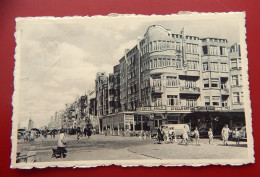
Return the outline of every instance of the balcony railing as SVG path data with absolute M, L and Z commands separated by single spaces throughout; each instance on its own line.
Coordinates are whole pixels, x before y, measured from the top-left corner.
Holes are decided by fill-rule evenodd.
M 188 88 L 184 86 L 181 86 L 180 88 L 180 92 L 187 93 L 200 93 L 200 88 L 198 87 Z
M 228 89 L 224 88 L 226 89 L 221 89 L 221 94 L 225 94 L 225 95 L 229 94 L 229 89 Z
M 163 91 L 162 86 L 153 86 L 152 88 L 152 92 L 155 93 L 162 93 Z

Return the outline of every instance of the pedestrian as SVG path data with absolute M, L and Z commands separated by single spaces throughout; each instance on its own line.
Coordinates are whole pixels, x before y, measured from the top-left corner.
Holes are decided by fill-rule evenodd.
M 53 138 L 55 139 L 56 130 L 53 130 Z
M 144 139 L 145 133 L 142 129 L 141 131 L 141 137 L 143 141 Z
M 87 135 L 89 139 L 92 133 L 91 129 L 89 128 L 87 128 Z
M 76 131 L 77 137 L 78 142 L 79 141 L 81 132 L 80 127 L 78 127 Z
M 158 144 L 161 144 L 162 139 L 163 141 L 163 136 L 161 128 L 158 128 L 157 132 L 157 136 Z
M 86 137 L 87 131 L 87 127 L 85 127 L 83 131 L 85 137 Z
M 188 145 L 187 141 L 188 139 L 188 134 L 185 128 L 187 127 L 183 126 L 185 127 L 182 129 L 182 141 L 180 143 L 181 145 L 184 141 L 185 145 Z
M 165 130 L 165 141 L 166 139 L 165 143 L 167 144 L 170 143 L 171 139 L 170 141 L 170 132 L 168 128 Z
M 209 128 L 208 134 L 209 140 L 209 144 L 213 144 L 213 138 L 214 136 L 213 135 L 212 128 Z
M 237 146 L 238 145 L 240 140 L 240 131 L 239 133 L 238 128 L 235 128 L 234 134 L 236 141 Z
M 65 138 L 64 130 L 62 129 L 61 128 L 59 137 L 58 139 L 57 150 L 61 158 L 65 158 L 66 156 L 67 151 L 66 148 L 67 142 Z
M 108 129 L 105 129 L 105 136 L 109 135 L 108 134 Z
M 177 138 L 176 131 L 174 129 L 172 132 L 173 139 L 174 137 L 174 142 L 177 143 Z
M 224 145 L 228 145 L 228 141 L 230 130 L 231 129 L 229 129 L 227 124 L 226 123 L 221 132 L 221 134 L 223 139 L 223 143 Z
M 50 132 L 51 140 L 53 137 L 53 130 L 51 130 Z
M 200 146 L 199 141 L 199 134 L 198 127 L 195 127 L 194 133 L 196 146 Z

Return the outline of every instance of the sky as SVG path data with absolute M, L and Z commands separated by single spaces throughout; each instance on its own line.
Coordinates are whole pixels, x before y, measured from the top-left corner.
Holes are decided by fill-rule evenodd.
M 18 121 L 21 127 L 25 127 L 29 118 L 34 119 L 34 126 L 38 128 L 48 124 L 52 115 L 57 111 L 64 109 L 66 103 L 71 103 L 75 101 L 76 97 L 85 94 L 90 90 L 94 90 L 95 77 L 97 72 L 113 73 L 113 65 L 119 64 L 119 60 L 124 54 L 125 49 L 133 47 L 137 42 L 138 36 L 142 37 L 150 25 L 161 25 L 179 34 L 183 26 L 187 35 L 195 35 L 199 37 L 207 37 L 226 38 L 232 44 L 239 41 L 239 24 L 235 16 L 230 15 L 214 16 L 216 15 L 202 16 L 199 15 L 194 18 L 191 14 L 184 16 L 147 16 L 95 17 L 53 18 L 24 18 L 18 21 L 17 28 L 21 35 L 21 39 L 18 43 L 21 52 L 20 59 L 19 104 L 19 108 Z

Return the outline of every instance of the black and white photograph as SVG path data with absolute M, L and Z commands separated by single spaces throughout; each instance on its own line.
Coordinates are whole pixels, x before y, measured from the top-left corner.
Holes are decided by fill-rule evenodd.
M 127 166 L 174 166 L 241 165 L 255 162 L 254 155 L 250 101 L 249 97 L 248 66 L 246 41 L 245 12 L 217 13 L 187 13 L 167 15 L 128 15 L 112 14 L 105 16 L 79 17 L 80 16 L 58 18 L 52 17 L 25 17 L 16 19 L 16 40 L 14 80 L 12 141 L 11 168 L 79 167 L 90 167 L 114 165 Z

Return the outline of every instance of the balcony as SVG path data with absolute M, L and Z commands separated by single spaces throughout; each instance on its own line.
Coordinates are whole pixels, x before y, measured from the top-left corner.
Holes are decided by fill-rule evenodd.
M 182 86 L 180 87 L 180 91 L 181 93 L 194 94 L 200 94 L 200 88 L 198 87 L 188 88 L 184 86 Z
M 163 93 L 163 91 L 162 86 L 153 86 L 152 89 L 152 93 Z
M 229 89 L 224 88 L 226 89 L 221 89 L 221 94 L 224 95 L 229 95 Z

